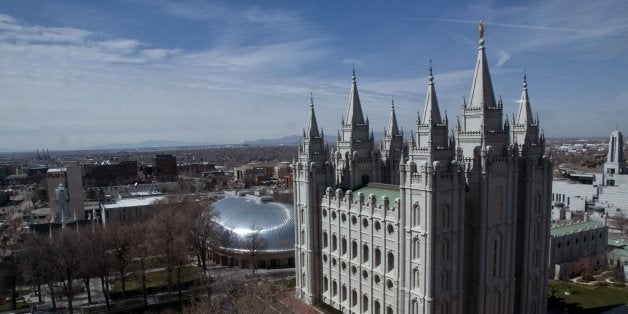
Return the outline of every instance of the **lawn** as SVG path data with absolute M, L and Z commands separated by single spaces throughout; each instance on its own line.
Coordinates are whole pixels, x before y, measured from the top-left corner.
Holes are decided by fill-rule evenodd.
M 161 271 L 151 272 L 146 274 L 147 288 L 163 287 L 167 286 L 167 272 L 163 270 Z M 181 274 L 181 283 L 185 283 L 193 281 L 202 277 L 202 274 L 199 268 L 194 266 L 190 266 L 182 269 Z M 126 291 L 141 290 L 141 281 L 137 275 L 130 275 L 126 281 Z M 111 292 L 121 292 L 121 284 L 120 280 L 114 280 Z M 174 270 L 172 277 L 173 284 L 176 285 L 177 279 L 177 274 Z
M 561 310 L 568 309 L 570 313 L 598 313 L 616 306 L 628 303 L 628 290 L 624 287 L 612 287 L 606 286 L 592 287 L 576 284 L 550 280 L 548 292 L 548 308 Z M 569 294 L 565 294 L 565 291 L 569 291 Z

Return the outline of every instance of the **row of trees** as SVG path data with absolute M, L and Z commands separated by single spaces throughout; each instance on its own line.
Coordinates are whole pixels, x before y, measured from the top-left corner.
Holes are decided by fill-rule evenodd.
M 152 219 L 125 224 L 109 222 L 105 227 L 97 224 L 69 227 L 53 231 L 46 235 L 24 234 L 13 248 L 5 252 L 3 259 L 6 271 L 4 280 L 8 278 L 13 291 L 21 284 L 33 286 L 41 302 L 42 296 L 42 286 L 47 287 L 52 298 L 53 308 L 56 308 L 57 293 L 62 293 L 68 301 L 68 312 L 72 313 L 73 302 L 78 286 L 84 286 L 88 299 L 88 303 L 92 303 L 92 292 L 90 286 L 92 280 L 99 279 L 101 290 L 108 308 L 110 307 L 110 284 L 114 279 L 119 281 L 123 297 L 127 291 L 126 286 L 129 276 L 134 274 L 141 286 L 144 304 L 148 305 L 147 271 L 156 268 L 163 269 L 167 275 L 167 288 L 169 292 L 176 286 L 181 297 L 182 270 L 193 262 L 205 272 L 207 271 L 207 251 L 210 246 L 222 246 L 230 237 L 214 224 L 214 215 L 206 203 L 185 199 L 155 204 Z M 14 308 L 17 294 L 13 292 L 12 297 Z

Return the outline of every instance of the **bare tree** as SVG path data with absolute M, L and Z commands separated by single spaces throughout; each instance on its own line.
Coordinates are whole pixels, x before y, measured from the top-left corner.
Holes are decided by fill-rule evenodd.
M 610 221 L 611 227 L 612 225 L 615 229 L 619 230 L 622 235 L 624 234 L 626 229 L 628 226 L 628 217 L 622 212 L 621 212 L 617 215 L 612 217 Z
M 165 267 L 167 275 L 168 287 L 168 291 L 171 292 L 173 281 L 173 273 L 177 267 L 181 263 L 180 259 L 182 255 L 187 256 L 186 252 L 180 249 L 185 247 L 184 239 L 181 231 L 185 228 L 183 216 L 176 208 L 177 204 L 169 201 L 156 204 L 155 210 L 159 211 L 153 217 L 151 221 L 152 239 L 155 252 L 163 258 L 165 262 Z
M 90 236 L 92 239 L 92 253 L 94 258 L 96 271 L 101 283 L 101 288 L 108 309 L 110 309 L 110 298 L 109 283 L 111 274 L 114 268 L 114 261 L 113 250 L 111 250 L 111 245 L 109 239 L 110 229 L 99 225 L 93 228 Z
M 107 232 L 109 244 L 113 254 L 113 262 L 118 273 L 121 285 L 121 290 L 123 297 L 126 292 L 126 279 L 130 272 L 130 267 L 133 259 L 132 252 L 134 245 L 134 239 L 130 232 L 131 230 L 129 226 L 118 222 L 113 221 L 107 224 Z
M 74 285 L 73 286 L 74 280 L 78 278 L 80 263 L 81 265 L 81 254 L 78 243 L 78 232 L 70 229 L 63 229 L 54 236 L 53 245 L 53 249 L 57 252 L 56 257 L 56 270 L 61 280 L 64 293 L 66 295 L 68 303 L 68 310 L 70 314 L 73 313 Z
M 146 273 L 148 268 L 148 261 L 153 253 L 153 249 L 149 240 L 150 232 L 149 224 L 145 222 L 136 222 L 132 228 L 134 237 L 136 240 L 135 242 L 134 255 L 137 262 L 136 272 L 139 276 L 141 282 L 144 305 L 148 306 L 148 294 Z
M 218 237 L 217 229 L 214 222 L 215 216 L 213 209 L 204 202 L 187 201 L 181 205 L 184 207 L 186 218 L 186 222 L 188 231 L 186 239 L 192 253 L 196 255 L 198 264 L 206 274 L 207 268 L 207 254 L 210 244 L 216 241 Z
M 250 260 L 252 272 L 253 276 L 256 274 L 257 262 L 257 256 L 266 246 L 266 241 L 261 232 L 261 227 L 257 226 L 254 226 L 250 229 L 254 230 L 246 236 L 246 240 L 245 245 Z
M 22 254 L 20 245 L 22 232 L 21 229 L 22 219 L 11 219 L 1 231 L 0 236 L 0 297 L 2 297 L 2 290 L 9 290 L 11 299 L 12 309 L 16 309 L 17 305 L 17 289 L 18 285 L 22 280 L 22 267 L 19 266 L 22 262 Z

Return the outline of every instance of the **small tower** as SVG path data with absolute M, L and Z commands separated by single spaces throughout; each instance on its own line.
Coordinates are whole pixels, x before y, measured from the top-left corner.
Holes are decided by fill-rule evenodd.
M 376 149 L 373 136 L 370 132 L 369 121 L 364 119 L 363 113 L 358 91 L 356 75 L 354 69 L 352 77 L 352 85 L 350 93 L 347 117 L 342 121 L 341 130 L 341 137 L 337 144 L 337 149 L 333 157 L 334 162 L 336 186 L 346 190 L 352 190 L 358 187 L 366 185 L 368 182 L 380 180 L 380 158 L 376 153 Z
M 615 181 L 614 176 L 619 174 L 623 174 L 626 172 L 624 156 L 623 151 L 623 147 L 624 141 L 622 132 L 615 130 L 610 133 L 609 146 L 607 160 L 604 164 L 604 185 L 609 186 L 615 186 Z
M 404 149 L 403 134 L 399 129 L 395 112 L 394 100 L 391 100 L 391 108 L 389 120 L 387 128 L 384 133 L 384 137 L 382 141 L 381 156 L 382 154 L 382 183 L 399 185 L 399 165 L 403 157 Z
M 304 137 L 299 147 L 297 160 L 293 164 L 294 207 L 296 212 L 295 249 L 296 296 L 310 304 L 319 303 L 322 290 L 321 247 L 321 214 L 320 201 L 325 192 L 326 187 L 333 185 L 333 171 L 331 165 L 328 161 L 329 154 L 322 135 L 318 128 L 314 107 L 313 99 L 311 96 L 308 128 L 304 132 Z

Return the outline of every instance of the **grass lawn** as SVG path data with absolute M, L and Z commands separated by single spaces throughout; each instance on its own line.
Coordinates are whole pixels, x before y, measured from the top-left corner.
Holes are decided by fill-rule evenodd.
M 146 274 L 147 288 L 155 287 L 163 287 L 167 286 L 167 272 L 163 269 L 162 271 L 152 272 Z M 192 281 L 202 277 L 202 274 L 199 268 L 194 266 L 183 267 L 181 274 L 181 282 L 184 283 Z M 126 291 L 141 290 L 141 281 L 138 275 L 130 275 L 126 281 Z M 121 284 L 120 280 L 115 280 L 113 283 L 112 292 L 121 292 Z M 173 284 L 176 284 L 177 280 L 177 274 L 175 269 L 172 275 Z
M 0 305 L 0 311 L 8 311 L 12 310 L 11 303 L 11 302 L 12 301 L 8 300 L 1 304 Z M 20 300 L 19 299 L 16 303 L 17 310 L 18 309 L 29 307 L 28 303 L 24 301 Z
M 616 306 L 628 303 L 628 290 L 624 287 L 606 287 L 608 286 L 592 287 L 570 283 L 569 286 L 566 282 L 550 280 L 548 291 L 548 309 L 568 309 L 570 313 L 597 313 Z M 565 295 L 565 291 L 570 291 L 569 295 Z

